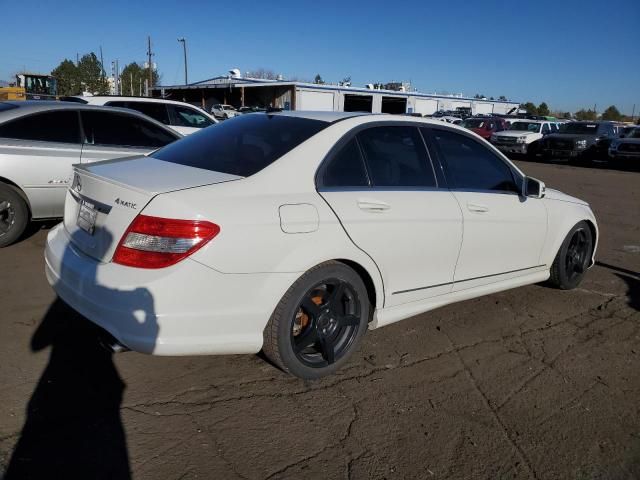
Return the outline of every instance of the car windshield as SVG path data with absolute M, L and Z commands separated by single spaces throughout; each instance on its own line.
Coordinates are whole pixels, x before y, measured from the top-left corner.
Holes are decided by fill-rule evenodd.
M 154 152 L 151 156 L 158 159 L 187 166 L 247 177 L 263 169 L 291 150 L 329 125 L 327 122 L 283 115 L 247 114 L 226 121 L 214 127 L 197 132 Z
M 462 124 L 464 127 L 469 128 L 484 128 L 485 124 L 485 120 L 481 119 L 466 119 Z
M 235 107 L 228 105 L 224 105 L 223 108 L 225 110 L 236 110 Z
M 635 128 L 637 129 L 632 130 L 630 134 L 629 133 L 628 138 L 640 138 L 640 128 Z
M 578 123 L 572 122 L 564 124 L 561 128 L 560 133 L 569 134 L 583 134 L 587 135 L 596 133 L 598 128 L 598 124 L 592 123 Z
M 533 122 L 515 122 L 511 124 L 510 130 L 521 131 L 527 131 L 537 133 L 539 133 L 541 128 L 541 124 Z

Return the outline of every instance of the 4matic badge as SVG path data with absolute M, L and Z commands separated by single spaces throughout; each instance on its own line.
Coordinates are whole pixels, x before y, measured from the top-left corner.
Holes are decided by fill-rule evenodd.
M 137 204 L 132 202 L 121 200 L 120 198 L 116 198 L 115 200 L 115 204 L 125 207 L 133 209 L 137 209 Z

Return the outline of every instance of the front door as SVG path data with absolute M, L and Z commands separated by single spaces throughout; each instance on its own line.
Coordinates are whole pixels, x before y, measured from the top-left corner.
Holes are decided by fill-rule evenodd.
M 454 131 L 433 128 L 430 138 L 446 173 L 448 183 L 462 211 L 464 227 L 464 238 L 454 277 L 454 290 L 462 290 L 533 272 L 550 266 L 540 265 L 540 257 L 547 231 L 547 215 L 545 205 L 538 199 L 521 196 L 522 177 L 514 168 L 490 149 L 469 136 Z

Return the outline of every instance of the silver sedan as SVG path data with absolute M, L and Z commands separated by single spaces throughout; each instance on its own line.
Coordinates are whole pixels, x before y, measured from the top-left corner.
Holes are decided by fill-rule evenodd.
M 0 102 L 0 247 L 11 244 L 19 238 L 30 221 L 62 217 L 66 190 L 72 176 L 72 165 L 134 155 L 146 154 L 179 139 L 181 135 L 145 115 L 126 109 L 92 106 L 69 102 L 24 101 L 20 102 Z

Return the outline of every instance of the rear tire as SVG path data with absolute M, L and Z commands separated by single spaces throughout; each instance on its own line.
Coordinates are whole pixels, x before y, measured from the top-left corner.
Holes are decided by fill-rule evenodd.
M 317 266 L 303 274 L 287 291 L 275 309 L 263 333 L 263 352 L 272 362 L 286 372 L 303 379 L 316 379 L 333 373 L 344 364 L 358 347 L 367 329 L 371 308 L 370 302 L 364 282 L 354 270 L 339 262 L 331 261 Z
M 591 257 L 593 249 L 593 238 L 591 230 L 589 226 L 585 221 L 581 221 L 573 227 L 567 235 L 558 252 L 551 267 L 549 283 L 553 286 L 560 289 L 567 290 L 575 288 L 580 284 L 587 270 Z
M 4 184 L 0 184 L 0 248 L 7 246 L 15 242 L 23 233 L 29 222 L 29 211 L 26 203 L 14 187 Z

